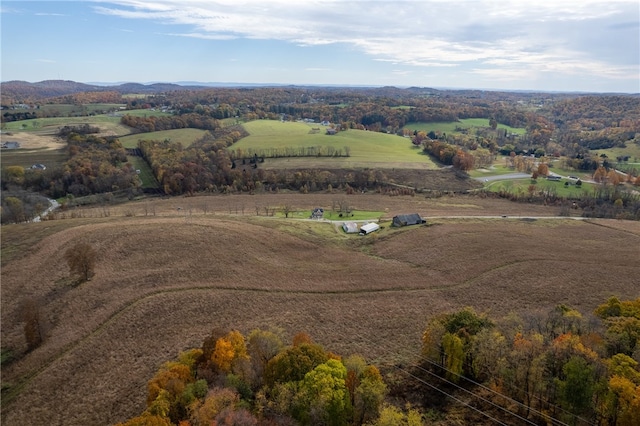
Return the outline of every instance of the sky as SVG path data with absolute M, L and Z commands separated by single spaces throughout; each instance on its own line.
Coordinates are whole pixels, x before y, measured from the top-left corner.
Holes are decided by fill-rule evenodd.
M 174 0 L 158 1 L 136 0 L 100 1 L 4 1 L 0 3 L 1 52 L 0 81 L 21 80 L 32 82 L 57 79 L 89 83 L 154 82 L 179 82 L 359 86 L 378 86 L 635 93 L 640 92 L 640 2 L 636 0 L 353 0 Z

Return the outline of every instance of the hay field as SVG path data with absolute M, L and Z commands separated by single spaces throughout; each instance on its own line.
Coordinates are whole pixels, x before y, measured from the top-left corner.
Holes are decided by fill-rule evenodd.
M 316 123 L 282 122 L 275 120 L 255 120 L 242 125 L 251 134 L 233 144 L 229 149 L 256 150 L 278 148 L 302 148 L 310 146 L 324 146 L 342 150 L 348 146 L 350 150 L 348 157 L 323 158 L 311 157 L 296 157 L 272 160 L 266 165 L 271 168 L 294 168 L 327 167 L 340 168 L 353 167 L 390 168 L 407 168 L 433 170 L 438 168 L 431 158 L 412 145 L 409 139 L 390 134 L 351 129 L 330 136 L 326 134 L 326 127 Z
M 339 196 L 273 195 L 197 197 L 148 201 L 147 216 L 142 215 L 142 202 L 111 209 L 109 217 L 88 217 L 2 227 L 2 348 L 25 349 L 18 307 L 27 296 L 40 299 L 47 330 L 44 345 L 2 369 L 2 382 L 18 392 L 3 395 L 2 424 L 109 424 L 129 418 L 145 409 L 146 383 L 161 363 L 176 356 L 179 351 L 199 345 L 213 327 L 234 328 L 244 333 L 258 327 L 282 327 L 287 337 L 304 330 L 329 350 L 342 354 L 358 353 L 381 365 L 412 362 L 418 351 L 421 333 L 429 316 L 470 305 L 497 318 L 513 311 L 522 313 L 546 309 L 563 302 L 587 313 L 613 293 L 622 298 L 638 297 L 640 223 L 601 220 L 585 222 L 566 219 L 513 220 L 495 219 L 431 219 L 432 226 L 393 229 L 384 224 L 381 233 L 365 237 L 343 235 L 334 224 L 257 217 L 250 201 L 273 205 L 326 205 Z M 478 216 L 514 211 L 540 216 L 555 216 L 555 209 L 514 204 L 498 200 L 459 197 L 430 200 L 419 197 L 388 197 L 357 194 L 349 203 L 388 213 L 419 211 L 425 216 L 467 213 Z M 100 253 L 94 279 L 77 287 L 68 287 L 63 254 L 75 241 L 88 242 Z M 244 202 L 245 214 L 228 213 L 229 207 Z M 195 207 L 206 201 L 211 204 L 206 213 Z

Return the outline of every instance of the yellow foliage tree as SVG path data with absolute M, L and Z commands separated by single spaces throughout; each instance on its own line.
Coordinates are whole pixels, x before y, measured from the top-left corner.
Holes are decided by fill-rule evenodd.
M 247 350 L 245 340 L 241 333 L 237 331 L 232 331 L 220 338 L 216 341 L 215 348 L 212 355 L 211 361 L 223 372 L 230 372 L 232 367 L 233 363 L 239 360 L 243 360 L 248 359 Z
M 231 342 L 225 338 L 221 338 L 216 341 L 215 348 L 212 357 L 212 361 L 221 371 L 226 372 L 230 371 L 232 362 L 234 357 L 234 353 L 233 346 Z
M 636 385 L 630 380 L 624 377 L 615 375 L 609 379 L 609 390 L 615 397 L 617 412 L 617 420 L 616 424 L 620 426 L 634 426 L 640 424 L 640 385 Z

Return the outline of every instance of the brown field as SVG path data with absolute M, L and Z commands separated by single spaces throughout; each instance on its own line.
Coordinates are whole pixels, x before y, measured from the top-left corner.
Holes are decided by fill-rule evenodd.
M 23 352 L 26 345 L 18 311 L 22 301 L 30 297 L 40 299 L 47 332 L 43 345 L 2 369 L 2 386 L 14 385 L 3 397 L 2 424 L 111 424 L 139 414 L 145 408 L 146 384 L 161 363 L 175 357 L 179 351 L 199 345 L 213 327 L 238 329 L 245 334 L 255 328 L 279 327 L 289 337 L 302 330 L 328 349 L 343 355 L 359 353 L 376 364 L 411 363 L 418 355 L 421 333 L 429 317 L 469 305 L 494 317 L 545 310 L 563 302 L 587 314 L 613 294 L 626 299 L 640 296 L 639 222 L 557 219 L 558 207 L 533 206 L 467 196 L 438 198 L 324 194 L 273 194 L 159 199 L 75 211 L 76 218 L 2 227 L 2 348 Z M 256 216 L 256 206 L 290 206 L 302 210 L 317 206 L 331 208 L 332 201 L 345 198 L 357 209 L 384 212 L 381 232 L 366 237 L 345 236 L 335 224 Z M 62 254 L 76 241 L 88 242 L 100 253 L 93 280 L 71 288 Z M 413 212 L 432 218 L 427 226 L 392 229 L 385 220 L 397 213 Z M 546 219 L 480 218 L 495 215 L 551 217 Z M 475 218 L 449 219 L 445 216 L 479 216 Z
M 1 142 L 15 141 L 20 143 L 21 150 L 51 150 L 60 149 L 66 147 L 66 141 L 63 140 L 51 134 L 43 134 L 20 132 L 15 132 L 9 134 L 2 132 L 0 139 Z M 9 153 L 12 150 L 8 150 Z

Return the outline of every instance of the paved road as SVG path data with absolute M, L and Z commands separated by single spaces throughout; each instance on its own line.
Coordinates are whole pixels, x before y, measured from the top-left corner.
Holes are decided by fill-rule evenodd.
M 60 205 L 56 200 L 50 199 L 49 198 L 50 207 L 45 210 L 44 212 L 37 216 L 31 221 L 34 222 L 40 222 L 42 217 L 44 217 L 51 212 L 59 207 Z

